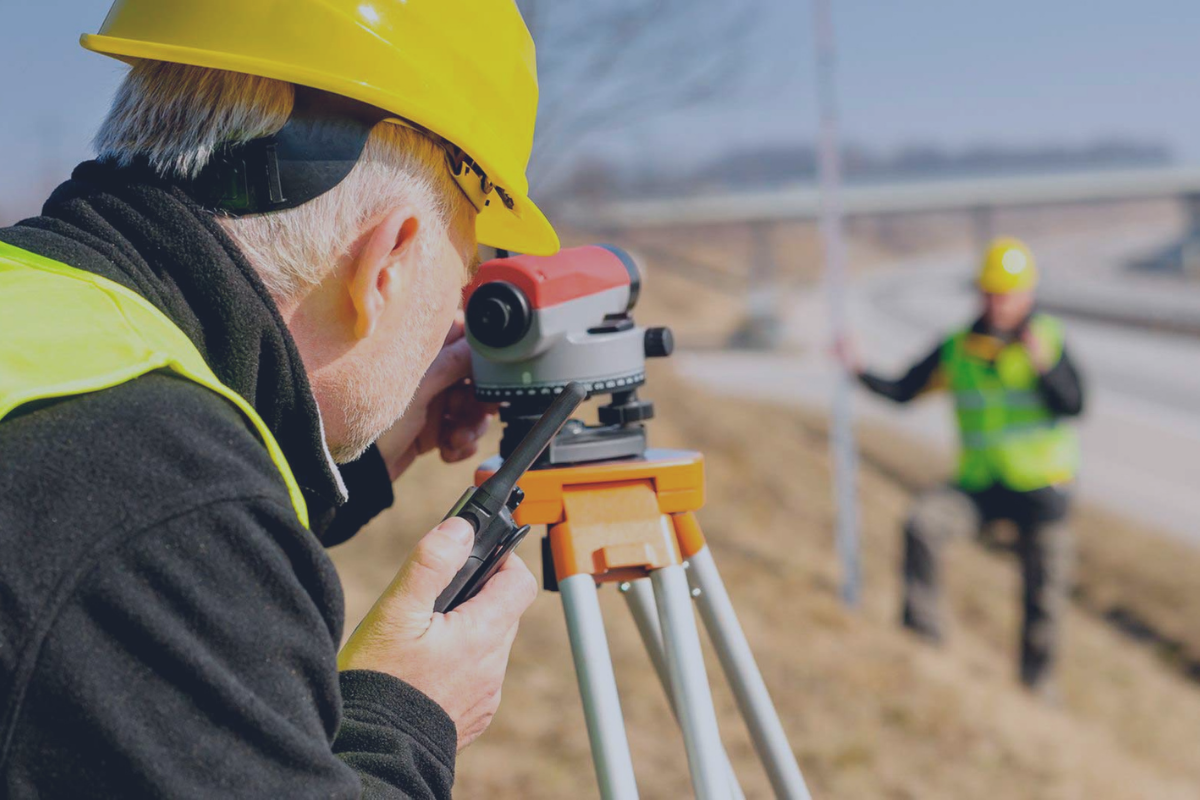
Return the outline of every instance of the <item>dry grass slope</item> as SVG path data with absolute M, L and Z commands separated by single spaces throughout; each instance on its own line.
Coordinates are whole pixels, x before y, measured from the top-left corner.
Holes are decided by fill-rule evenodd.
M 647 392 L 659 409 L 650 431 L 654 446 L 699 449 L 707 455 L 709 498 L 702 522 L 813 792 L 820 798 L 1022 798 L 1200 798 L 1200 684 L 1183 677 L 1183 668 L 1200 653 L 1200 553 L 1085 508 L 1079 516 L 1079 590 L 1069 620 L 1061 709 L 1049 708 L 1028 697 L 1014 681 L 1019 578 L 1011 558 L 963 542 L 950 550 L 947 596 L 955 625 L 948 647 L 935 650 L 907 636 L 897 627 L 899 525 L 914 488 L 937 481 L 947 466 L 885 430 L 864 431 L 861 482 L 865 592 L 862 611 L 847 613 L 838 600 L 824 421 L 814 413 L 712 397 L 678 380 L 666 364 L 655 364 Z M 464 798 L 558 798 L 596 795 L 589 749 L 558 597 L 544 592 L 525 618 L 515 649 L 501 709 L 490 731 L 460 757 L 457 794 Z M 447 466 L 422 462 L 397 485 L 398 505 L 334 554 L 346 587 L 349 630 L 388 581 L 414 539 L 434 524 L 471 478 L 473 464 Z M 690 797 L 682 744 L 632 622 L 612 586 L 600 592 L 643 798 Z M 724 337 L 737 321 L 736 289 L 716 279 L 708 285 L 658 269 L 638 310 L 644 324 L 671 324 L 684 343 L 708 347 Z M 708 663 L 725 740 L 749 798 L 771 796 L 715 659 Z M 718 233 L 694 254 L 713 266 L 741 258 L 740 243 Z M 1104 617 L 1115 616 L 1156 634 L 1137 644 Z M 787 232 L 784 251 L 809 253 L 811 231 Z M 538 542 L 531 537 L 520 552 L 539 571 Z M 652 250 L 661 243 L 648 238 L 638 243 Z
M 1138 648 L 1091 613 L 1073 612 L 1064 673 L 1064 709 L 1048 709 L 1024 695 L 1012 675 L 1017 606 L 1015 568 L 1005 557 L 966 545 L 955 548 L 950 563 L 950 598 L 956 627 L 949 647 L 937 651 L 912 640 L 895 627 L 899 522 L 909 497 L 887 471 L 865 466 L 861 483 L 866 592 L 863 610 L 854 615 L 841 608 L 836 596 L 837 570 L 830 540 L 830 491 L 824 443 L 812 421 L 793 411 L 702 396 L 660 366 L 651 381 L 661 417 L 652 424 L 655 445 L 697 448 L 708 454 L 709 503 L 701 518 L 814 793 L 823 798 L 1193 798 L 1200 794 L 1200 691 L 1146 648 Z M 461 757 L 457 790 L 463 798 L 552 798 L 592 794 L 595 782 L 561 614 L 555 595 L 543 594 L 525 620 L 514 654 L 503 707 L 490 732 Z M 398 485 L 399 504 L 355 541 L 334 551 L 347 588 L 349 622 L 355 622 L 387 581 L 413 539 L 435 522 L 470 477 L 470 466 L 450 468 L 426 462 Z M 610 586 L 602 592 L 643 797 L 686 797 L 686 770 L 679 736 L 623 606 Z M 729 748 L 751 798 L 770 793 L 714 661 L 709 667 Z M 529 541 L 522 554 L 537 567 L 537 542 Z M 1163 564 L 1167 587 L 1180 565 Z M 1181 579 L 1174 590 L 1195 596 Z M 1120 564 L 1121 550 L 1103 557 Z

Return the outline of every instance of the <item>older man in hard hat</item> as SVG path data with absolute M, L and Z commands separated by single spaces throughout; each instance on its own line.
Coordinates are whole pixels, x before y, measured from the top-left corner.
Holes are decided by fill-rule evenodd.
M 343 541 L 393 501 L 391 483 L 420 454 L 437 449 L 447 462 L 471 455 L 489 415 L 465 386 L 469 357 L 455 317 L 461 290 L 476 260 L 477 242 L 542 255 L 558 249 L 556 234 L 525 192 L 537 95 L 533 43 L 512 2 L 474 0 L 410 3 L 337 0 L 119 0 L 85 47 L 131 64 L 96 140 L 99 153 L 53 193 L 40 216 L 0 231 L 0 790 L 3 797 L 450 797 L 457 751 L 483 732 L 495 711 L 518 619 L 537 593 L 536 580 L 516 557 L 474 599 L 447 615 L 433 613 L 434 601 L 468 556 L 473 531 L 461 520 L 444 521 L 420 541 L 374 609 L 338 655 L 343 632 L 343 593 L 325 547 Z
M 905 527 L 903 623 L 932 641 L 941 639 L 939 566 L 944 543 L 958 532 L 975 531 L 995 520 L 1010 520 L 1017 528 L 1016 550 L 1022 567 L 1024 616 L 1020 662 L 1020 680 L 1039 693 L 1053 694 L 1053 672 L 1069 578 L 1070 544 L 1066 523 L 1071 489 L 1079 463 L 1076 435 L 1066 419 L 1082 413 L 1083 392 L 1078 373 L 1065 347 L 1062 326 L 1056 318 L 1034 311 L 1037 270 L 1032 253 L 1018 240 L 1001 237 L 988 246 L 977 278 L 983 313 L 968 327 L 950 335 L 898 380 L 889 380 L 857 368 L 858 379 L 871 391 L 903 404 L 930 390 L 945 389 L 953 394 L 960 437 L 957 477 L 952 486 L 920 496 Z

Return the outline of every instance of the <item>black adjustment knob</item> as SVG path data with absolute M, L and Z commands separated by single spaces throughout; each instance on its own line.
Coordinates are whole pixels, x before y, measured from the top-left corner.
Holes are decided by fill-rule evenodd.
M 473 293 L 466 310 L 466 322 L 469 332 L 477 341 L 486 346 L 500 348 L 515 344 L 527 333 L 532 323 L 532 315 L 527 297 L 519 288 L 505 281 L 494 281 L 482 285 Z
M 525 494 L 519 486 L 515 486 L 510 494 L 507 505 L 510 511 L 515 511 L 524 499 L 525 498 Z
M 600 423 L 604 425 L 626 425 L 648 420 L 654 418 L 654 407 L 652 401 L 635 400 L 626 404 L 601 406 L 598 410 L 598 418 Z
M 644 339 L 645 356 L 649 358 L 666 357 L 672 354 L 674 347 L 673 335 L 670 329 L 665 327 L 646 328 Z

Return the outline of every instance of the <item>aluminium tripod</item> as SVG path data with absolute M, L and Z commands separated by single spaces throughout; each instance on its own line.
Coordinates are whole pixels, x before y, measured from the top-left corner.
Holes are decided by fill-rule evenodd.
M 544 567 L 561 594 L 600 792 L 604 799 L 629 800 L 637 797 L 637 788 L 597 592 L 599 583 L 616 582 L 625 598 L 681 728 L 695 795 L 701 800 L 744 797 L 721 742 L 690 597 L 694 598 L 777 797 L 809 799 L 809 794 L 766 687 L 694 514 L 704 502 L 703 456 L 691 451 L 646 450 L 641 458 L 554 466 L 528 471 L 520 481 L 525 497 L 515 516 L 520 524 L 549 526 L 549 536 L 543 543 Z M 493 458 L 476 472 L 477 485 L 493 473 L 500 462 Z

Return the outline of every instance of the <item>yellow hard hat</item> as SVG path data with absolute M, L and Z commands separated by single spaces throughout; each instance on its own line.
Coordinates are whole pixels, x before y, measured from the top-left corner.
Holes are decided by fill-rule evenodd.
M 534 44 L 514 2 L 505 0 L 116 0 L 98 34 L 81 36 L 84 48 L 128 61 L 150 59 L 251 74 L 318 89 L 375 106 L 440 137 L 464 152 L 496 188 L 478 214 L 477 237 L 482 244 L 544 256 L 558 251 L 559 239 L 547 219 L 528 197 L 526 170 L 532 147 L 538 95 Z
M 978 285 L 983 292 L 991 294 L 1004 294 L 1035 289 L 1038 279 L 1038 274 L 1033 254 L 1025 244 L 1016 238 L 1002 237 L 993 240 L 985 251 L 979 274 Z

